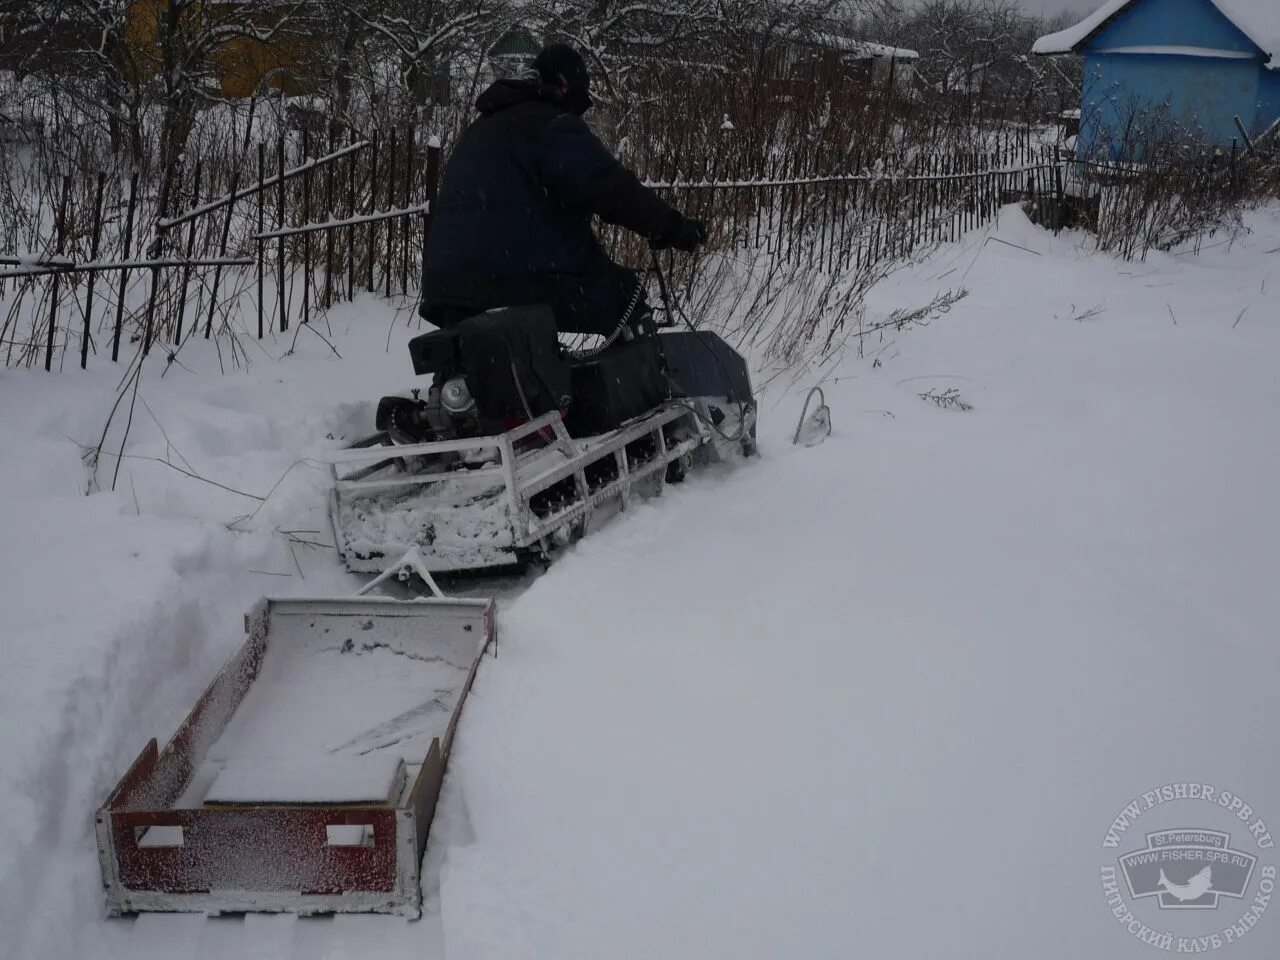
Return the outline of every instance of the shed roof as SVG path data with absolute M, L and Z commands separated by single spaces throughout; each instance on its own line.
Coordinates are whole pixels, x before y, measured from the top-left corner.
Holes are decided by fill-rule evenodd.
M 833 33 L 824 33 L 816 35 L 815 40 L 818 45 L 862 59 L 881 59 L 914 60 L 920 57 L 918 51 L 853 38 Z
M 1280 16 L 1277 12 L 1277 0 L 1208 0 L 1252 42 L 1270 57 L 1269 67 L 1280 70 Z M 1073 27 L 1039 38 L 1033 46 L 1033 53 L 1043 55 L 1064 54 L 1073 52 L 1114 18 L 1139 0 L 1108 0 L 1100 8 Z

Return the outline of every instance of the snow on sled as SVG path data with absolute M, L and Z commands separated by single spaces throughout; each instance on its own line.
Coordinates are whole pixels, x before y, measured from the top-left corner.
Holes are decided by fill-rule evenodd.
M 492 601 L 440 598 L 399 601 L 384 596 L 321 600 L 277 599 L 261 601 L 246 618 L 247 641 L 217 675 L 163 751 L 152 738 L 95 816 L 99 856 L 108 912 L 113 915 L 149 911 L 205 912 L 389 913 L 415 917 L 421 913 L 420 864 L 462 708 L 485 650 L 496 636 Z
M 585 532 L 593 516 L 625 508 L 632 495 L 658 493 L 666 482 L 680 480 L 693 464 L 754 451 L 755 413 L 748 370 L 741 356 L 716 335 L 704 332 L 648 333 L 626 339 L 614 338 L 604 348 L 572 355 L 559 346 L 553 317 L 547 307 L 521 307 L 493 311 L 414 339 L 409 346 L 416 374 L 434 376 L 427 398 L 386 397 L 379 403 L 376 436 L 332 455 L 334 479 L 330 508 L 337 548 L 349 570 L 378 573 L 409 549 L 418 549 L 429 571 L 452 572 L 519 566 L 531 559 L 545 561 L 561 546 Z

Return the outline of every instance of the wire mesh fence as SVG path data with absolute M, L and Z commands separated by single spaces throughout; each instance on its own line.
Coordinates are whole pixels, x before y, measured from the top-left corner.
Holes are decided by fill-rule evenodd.
M 230 336 L 233 358 L 236 338 L 288 332 L 291 323 L 307 324 L 337 302 L 365 293 L 408 298 L 417 294 L 422 252 L 442 163 L 440 143 L 413 130 L 395 130 L 314 151 L 307 137 L 254 145 L 245 164 L 212 183 L 199 159 L 151 196 L 142 192 L 137 176 L 111 185 L 100 172 L 87 188 L 68 175 L 47 218 L 49 236 L 42 252 L 0 254 L 1 325 L 5 365 L 63 369 L 69 359 L 83 367 L 99 353 L 118 361 L 123 345 L 138 343 L 144 356 L 158 343 L 171 351 L 193 337 Z M 912 256 L 922 246 L 948 240 L 990 218 L 1006 199 L 1047 190 L 1054 166 L 1008 154 L 961 154 L 918 157 L 902 170 L 867 169 L 796 178 L 776 163 L 752 175 L 725 154 L 723 165 L 706 168 L 698 180 L 674 168 L 650 184 L 685 214 L 711 224 L 710 251 L 751 251 L 784 270 L 861 271 Z M 606 227 L 601 240 L 619 260 L 643 266 L 649 255 L 643 239 Z M 673 279 L 692 292 L 699 260 L 680 262 Z

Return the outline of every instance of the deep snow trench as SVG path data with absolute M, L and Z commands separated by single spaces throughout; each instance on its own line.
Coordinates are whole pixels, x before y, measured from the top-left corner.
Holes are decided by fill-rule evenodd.
M 326 470 L 311 459 L 332 439 L 362 433 L 378 395 L 410 385 L 406 321 L 373 299 L 330 316 L 340 361 L 316 337 L 265 345 L 249 371 L 220 376 L 212 354 L 146 377 L 116 492 L 84 497 L 79 445 L 95 441 L 120 372 L 101 359 L 85 374 L 0 371 L 0 589 L 6 624 L 0 691 L 0 956 L 25 957 L 893 957 L 1141 958 L 1150 952 L 1116 920 L 1099 879 L 1105 833 L 1126 803 L 1162 784 L 1192 781 L 1231 791 L 1280 828 L 1276 545 L 1280 540 L 1280 296 L 1280 209 L 1250 215 L 1247 236 L 1131 265 L 1084 252 L 1080 235 L 1051 236 L 1008 208 L 997 227 L 973 233 L 881 284 L 869 308 L 878 316 L 963 286 L 970 295 L 929 325 L 855 348 L 826 377 L 835 433 L 813 450 L 789 446 L 808 380 L 762 394 L 760 460 L 702 474 L 621 516 L 529 585 L 504 590 L 501 654 L 483 665 L 463 719 L 428 851 L 424 919 L 152 916 L 107 922 L 102 916 L 91 813 L 149 736 L 165 739 L 240 638 L 240 617 L 258 595 L 349 593 L 361 583 L 336 564 L 325 516 Z M 1143 914 L 1187 936 L 1228 926 L 1246 905 L 1229 901 L 1217 910 Z M 1280 949 L 1280 914 L 1266 916 L 1220 956 L 1271 960 Z M 964 412 L 920 397 L 952 388 L 974 409 Z M 1122 840 L 1122 851 L 1159 826 L 1154 812 Z

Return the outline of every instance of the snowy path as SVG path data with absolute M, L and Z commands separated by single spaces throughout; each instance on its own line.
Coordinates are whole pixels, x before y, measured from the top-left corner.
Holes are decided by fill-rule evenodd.
M 158 917 L 100 921 L 87 812 L 149 734 L 163 735 L 237 639 L 236 620 L 258 592 L 351 588 L 324 551 L 301 551 L 302 583 L 280 530 L 321 529 L 324 476 L 298 469 L 242 535 L 218 527 L 245 505 L 149 462 L 131 463 L 133 496 L 52 499 L 50 489 L 79 466 L 58 435 L 85 436 L 100 419 L 102 381 L 73 382 L 63 397 L 35 375 L 0 376 L 0 394 L 42 414 L 0 419 L 15 502 L 3 508 L 5 609 L 17 611 L 19 671 L 0 679 L 5 731 L 21 715 L 31 736 L 0 738 L 0 795 L 19 823 L 0 849 L 0 923 L 13 956 L 227 958 L 894 956 L 1141 957 L 1148 953 L 1111 917 L 1098 881 L 1102 835 L 1125 802 L 1160 783 L 1195 779 L 1238 792 L 1280 826 L 1276 545 L 1279 541 L 1280 329 L 1280 212 L 1271 211 L 1237 247 L 1128 265 L 1086 255 L 1007 212 L 995 244 L 976 233 L 876 291 L 878 313 L 963 284 L 972 294 L 948 315 L 881 345 L 881 367 L 849 358 L 828 390 L 836 433 L 816 450 L 787 445 L 803 393 L 764 397 L 760 462 L 692 479 L 591 537 L 502 609 L 500 657 L 485 664 L 466 711 L 428 853 L 424 920 Z M 147 388 L 174 445 L 229 485 L 260 492 L 336 425 L 349 422 L 408 365 L 347 338 L 342 368 L 315 352 L 258 370 L 268 376 L 171 380 Z M 1262 960 L 1280 949 L 1280 916 L 1268 916 L 1225 956 Z M 9 452 L 35 435 L 49 438 L 24 481 Z M 974 411 L 938 409 L 917 394 L 954 387 Z M 144 424 L 138 441 L 163 454 L 164 437 Z M 110 575 L 135 551 L 136 577 Z
M 1280 309 L 1260 288 L 1275 261 L 1251 275 L 1225 274 L 1221 261 L 1120 268 L 1100 260 L 1044 266 L 1022 251 L 987 247 L 969 277 L 972 298 L 929 330 L 900 336 L 901 357 L 831 389 L 837 434 L 815 451 L 783 447 L 784 422 L 771 421 L 764 462 L 717 481 L 705 478 L 588 542 L 506 611 L 506 647 L 462 733 L 455 776 L 476 841 L 449 851 L 441 884 L 450 956 L 897 956 L 1122 957 L 1143 952 L 1109 915 L 1098 881 L 1101 835 L 1123 803 L 1162 782 L 1197 779 L 1242 793 L 1280 823 L 1276 572 Z M 1231 956 L 1275 957 L 1280 923 L 1269 917 Z M 952 385 L 977 408 L 969 414 L 933 408 L 915 394 Z M 1004 237 L 1048 254 L 1050 238 L 1010 227 Z M 1094 321 L 1069 320 L 1071 302 L 1104 310 Z

